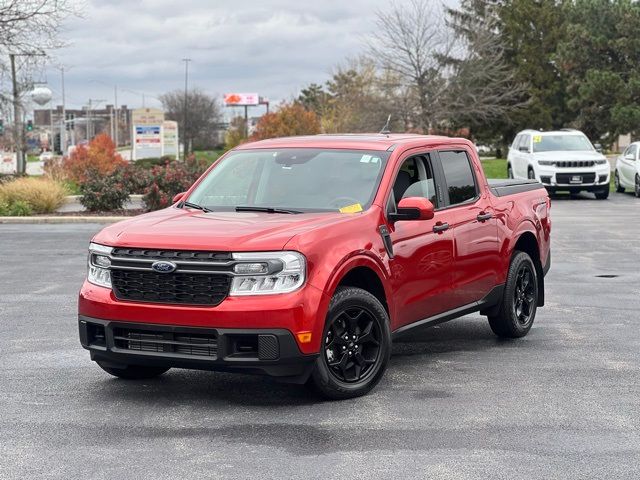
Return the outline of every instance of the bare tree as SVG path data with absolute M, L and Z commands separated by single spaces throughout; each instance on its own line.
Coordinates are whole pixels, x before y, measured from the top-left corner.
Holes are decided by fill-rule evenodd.
M 447 72 L 440 59 L 450 56 L 455 44 L 454 37 L 450 29 L 445 26 L 443 11 L 439 3 L 431 0 L 411 0 L 408 7 L 404 8 L 394 2 L 388 11 L 379 11 L 377 15 L 376 28 L 368 45 L 370 54 L 383 68 L 395 73 L 413 89 L 418 103 L 418 125 L 425 133 L 434 125 L 443 120 L 447 113 L 440 100 L 447 87 Z
M 196 88 L 189 91 L 187 97 L 188 121 L 185 129 L 184 123 L 184 90 L 175 90 L 161 95 L 160 99 L 168 119 L 177 121 L 186 141 L 185 145 L 192 145 L 195 149 L 215 147 L 217 142 L 214 132 L 218 129 L 222 117 L 219 102 L 213 97 Z
M 30 52 L 36 51 L 41 52 L 63 45 L 58 36 L 61 24 L 70 14 L 74 14 L 75 10 L 68 0 L 5 0 L 0 3 L 0 47 L 13 53 Z

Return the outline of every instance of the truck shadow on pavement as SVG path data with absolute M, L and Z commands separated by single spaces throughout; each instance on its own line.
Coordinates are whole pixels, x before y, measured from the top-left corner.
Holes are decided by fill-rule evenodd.
M 154 405 L 170 406 L 199 405 L 207 404 L 207 408 L 230 406 L 292 406 L 322 403 L 323 399 L 311 388 L 301 385 L 280 383 L 268 377 L 217 372 L 174 369 L 156 379 L 141 381 L 129 381 L 109 378 L 106 374 L 95 379 L 89 390 L 101 402 L 130 402 L 135 405 L 148 405 L 151 398 Z M 535 348 L 530 343 L 517 340 L 500 340 L 492 333 L 484 317 L 468 317 L 434 327 L 418 329 L 409 336 L 394 341 L 390 364 L 385 375 L 387 379 L 406 367 L 421 368 L 428 376 L 428 369 L 438 361 L 456 359 L 459 352 L 480 352 L 498 348 Z M 419 390 L 425 399 L 447 397 L 445 393 Z M 385 377 L 373 392 L 385 389 Z M 471 367 L 459 366 L 456 370 L 465 370 Z

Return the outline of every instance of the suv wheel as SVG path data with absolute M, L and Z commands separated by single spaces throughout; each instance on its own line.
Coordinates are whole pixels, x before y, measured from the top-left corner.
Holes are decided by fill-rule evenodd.
M 634 193 L 637 198 L 640 198 L 640 176 L 636 174 L 635 179 L 635 184 Z
M 535 180 L 535 175 L 534 170 L 530 167 L 528 170 L 527 178 L 533 180 Z
M 390 355 L 391 337 L 387 312 L 375 296 L 362 289 L 351 287 L 339 287 L 331 301 L 323 336 L 323 344 L 310 381 L 322 395 L 331 399 L 345 399 L 363 395 L 370 391 L 380 380 L 386 368 Z
M 603 200 L 608 198 L 609 196 L 609 188 L 606 188 L 606 189 L 599 191 L 594 192 L 596 199 Z
M 148 379 L 156 377 L 166 372 L 171 368 L 168 367 L 153 367 L 134 365 L 128 365 L 124 368 L 115 368 L 107 366 L 98 361 L 98 364 L 103 370 L 112 375 L 122 379 Z
M 525 336 L 532 326 L 536 313 L 538 297 L 538 285 L 536 269 L 531 258 L 527 253 L 520 251 L 515 251 L 512 258 L 502 299 L 497 315 L 488 318 L 491 329 L 497 336 L 505 338 L 517 338 Z
M 617 193 L 624 193 L 626 188 L 621 185 L 618 172 L 616 170 L 614 177 L 614 182 L 615 188 Z
M 509 179 L 514 179 L 513 172 L 511 164 L 508 164 L 507 167 L 507 178 Z

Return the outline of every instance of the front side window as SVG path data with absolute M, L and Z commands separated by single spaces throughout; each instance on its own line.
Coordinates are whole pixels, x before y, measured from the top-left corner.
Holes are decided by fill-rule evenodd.
M 233 210 L 237 207 L 258 207 L 287 209 L 303 211 L 336 211 L 348 207 L 350 212 L 365 210 L 371 205 L 389 156 L 389 152 L 354 150 L 299 148 L 241 150 L 230 153 L 208 174 L 189 197 L 188 201 L 202 206 L 214 211 Z
M 637 147 L 636 145 L 630 145 L 625 155 L 628 156 L 633 156 L 635 159 L 636 155 Z
M 581 134 L 574 134 L 570 135 L 564 134 L 559 134 L 555 135 L 551 134 L 547 134 L 543 135 L 535 135 L 533 139 L 533 151 L 536 152 L 563 151 L 593 151 L 594 149 L 587 137 Z
M 433 172 L 427 155 L 418 155 L 410 158 L 404 161 L 396 177 L 393 188 L 393 194 L 396 204 L 403 198 L 414 197 L 423 197 L 429 200 L 437 209 L 438 205 Z
M 449 201 L 450 205 L 460 204 L 471 200 L 477 196 L 477 190 L 475 180 L 467 154 L 463 151 L 441 151 L 439 153 L 449 196 Z

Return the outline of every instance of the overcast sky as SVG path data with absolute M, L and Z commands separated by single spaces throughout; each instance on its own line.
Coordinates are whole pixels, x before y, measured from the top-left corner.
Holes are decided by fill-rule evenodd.
M 59 61 L 66 66 L 66 100 L 69 107 L 79 107 L 87 103 L 89 98 L 106 100 L 113 104 L 114 85 L 118 84 L 118 103 L 135 107 L 142 106 L 142 92 L 147 106 L 159 106 L 156 96 L 169 90 L 184 88 L 184 64 L 181 59 L 187 57 L 192 59 L 189 68 L 189 85 L 219 96 L 226 92 L 256 92 L 274 101 L 292 98 L 308 83 L 325 81 L 335 65 L 364 51 L 366 36 L 374 27 L 376 9 L 388 8 L 390 2 L 382 0 L 271 0 L 267 1 L 247 0 L 142 0 L 87 0 L 82 11 L 83 18 L 73 18 L 67 22 L 62 36 L 70 45 L 55 53 Z M 46 79 L 56 98 L 60 96 L 60 73 L 48 68 Z

